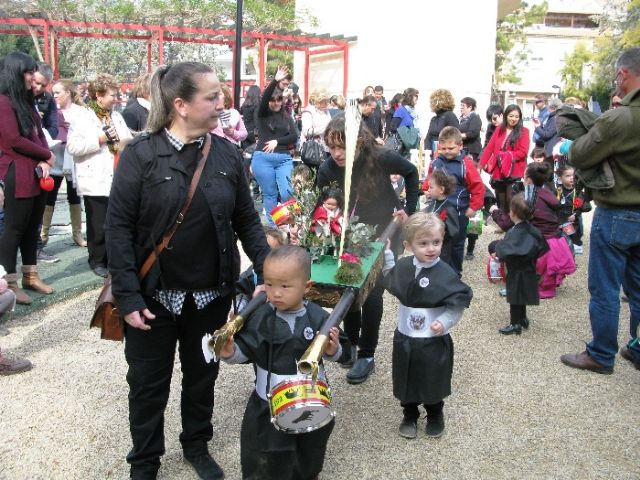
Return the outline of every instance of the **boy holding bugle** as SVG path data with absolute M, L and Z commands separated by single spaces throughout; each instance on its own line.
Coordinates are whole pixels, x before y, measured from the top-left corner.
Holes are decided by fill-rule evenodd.
M 321 413 L 316 409 L 293 409 L 290 430 L 276 422 L 272 426 L 272 416 L 278 408 L 274 403 L 280 400 L 285 403 L 304 393 L 299 387 L 300 382 L 308 382 L 307 387 L 316 387 L 318 404 L 329 403 L 327 380 L 321 360 L 316 382 L 311 383 L 311 377 L 298 374 L 296 362 L 302 357 L 329 314 L 319 306 L 303 299 L 310 286 L 311 260 L 305 249 L 291 245 L 286 245 L 271 251 L 264 263 L 264 281 L 268 302 L 247 319 L 241 331 L 228 339 L 220 353 L 221 359 L 228 363 L 254 363 L 256 371 L 256 387 L 247 404 L 241 427 L 241 462 L 243 479 L 313 479 L 321 472 L 328 440 L 334 425 L 333 412 L 325 416 L 325 421 L 318 425 L 309 424 L 316 418 L 321 419 Z M 339 329 L 334 327 L 329 330 L 329 341 L 323 356 L 324 360 L 340 361 L 343 351 Z M 313 425 L 304 430 L 303 425 Z

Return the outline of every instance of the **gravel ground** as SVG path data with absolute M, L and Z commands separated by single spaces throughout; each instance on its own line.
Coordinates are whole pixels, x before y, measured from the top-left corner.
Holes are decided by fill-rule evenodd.
M 397 308 L 396 300 L 387 295 L 375 374 L 361 386 L 347 385 L 344 370 L 335 365 L 328 366 L 337 418 L 321 478 L 402 479 L 638 479 L 639 428 L 636 422 L 640 415 L 640 373 L 624 360 L 618 361 L 614 375 L 606 376 L 569 369 L 559 362 L 560 354 L 581 350 L 590 333 L 587 317 L 586 265 L 588 250 L 578 260 L 578 271 L 564 283 L 557 297 L 529 310 L 532 327 L 520 337 L 501 337 L 496 329 L 508 322 L 508 306 L 486 279 L 484 251 L 495 234 L 490 226 L 480 239 L 475 261 L 465 263 L 464 279 L 474 288 L 474 302 L 453 334 L 456 351 L 453 392 L 446 402 L 446 431 L 440 439 L 426 439 L 421 421 L 417 440 L 406 440 L 396 434 L 402 411 L 391 393 L 391 342 Z M 26 317 L 9 319 L 10 336 L 0 339 L 4 351 L 11 355 L 27 357 L 36 365 L 32 372 L 0 379 L 0 479 L 88 479 L 127 478 L 128 468 L 124 458 L 130 446 L 127 417 L 126 367 L 122 344 L 100 340 L 97 330 L 89 331 L 86 325 L 97 294 L 95 290 Z M 211 451 L 224 468 L 228 479 L 240 479 L 239 430 L 244 406 L 252 388 L 252 367 L 224 365 L 218 383 Z M 173 389 L 166 415 L 166 453 L 160 473 L 161 479 L 196 479 L 195 473 L 182 459 L 179 441 L 179 364 L 176 359 Z M 623 303 L 619 341 L 628 339 L 629 308 Z

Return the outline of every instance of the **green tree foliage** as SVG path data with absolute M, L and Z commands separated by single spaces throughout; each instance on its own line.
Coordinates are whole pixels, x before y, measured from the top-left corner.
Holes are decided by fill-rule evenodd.
M 525 62 L 528 56 L 527 39 L 525 28 L 542 22 L 547 11 L 548 6 L 546 2 L 536 5 L 529 6 L 526 2 L 522 1 L 519 8 L 497 21 L 496 38 L 495 71 L 495 84 L 510 83 L 518 84 L 521 80 L 517 73 L 520 64 Z
M 38 17 L 67 20 L 171 25 L 234 29 L 236 17 L 236 0 L 4 0 L 2 8 L 9 15 L 19 17 L 32 15 Z M 80 79 L 86 79 L 100 72 L 110 72 L 120 79 L 129 81 L 146 71 L 146 42 L 142 41 L 75 38 L 60 38 L 59 43 L 59 68 L 62 76 Z M 296 17 L 295 0 L 244 0 L 243 5 L 243 30 L 276 31 L 291 31 L 304 21 L 315 23 L 308 11 L 299 12 Z M 215 66 L 222 47 L 203 44 L 165 41 L 163 54 L 165 63 L 189 60 L 196 60 Z M 28 37 L 1 36 L 0 41 L 0 50 L 5 53 L 18 49 L 35 55 L 34 42 Z M 292 66 L 292 54 L 270 51 L 267 59 L 268 71 L 274 61 Z M 152 60 L 157 64 L 157 57 Z
M 609 106 L 612 93 L 612 81 L 615 76 L 615 63 L 622 51 L 628 48 L 640 46 L 640 0 L 608 0 L 605 6 L 604 13 L 598 18 L 600 27 L 600 34 L 594 43 L 593 54 L 593 73 L 592 80 L 589 90 L 589 94 L 599 101 L 602 106 Z
M 572 53 L 564 55 L 564 67 L 560 70 L 561 78 L 563 83 L 562 87 L 562 91 L 565 97 L 577 97 L 586 101 L 590 95 L 589 89 L 585 82 L 586 70 L 590 65 L 593 55 L 587 46 L 585 42 L 579 42 Z

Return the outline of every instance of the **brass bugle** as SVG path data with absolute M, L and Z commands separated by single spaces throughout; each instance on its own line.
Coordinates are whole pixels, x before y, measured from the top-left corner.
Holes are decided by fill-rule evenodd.
M 356 298 L 357 294 L 357 289 L 351 287 L 346 288 L 338 302 L 329 316 L 322 325 L 318 333 L 301 358 L 298 363 L 298 370 L 301 374 L 312 375 L 314 382 L 317 377 L 319 362 L 327 347 L 329 342 L 329 333 L 330 329 L 336 326 L 341 322 Z
M 229 337 L 236 334 L 243 326 L 247 317 L 251 315 L 261 306 L 267 301 L 266 292 L 260 292 L 249 301 L 241 311 L 219 329 L 214 332 L 212 337 L 208 342 L 208 349 L 214 354 L 214 358 L 219 358 L 221 350 Z

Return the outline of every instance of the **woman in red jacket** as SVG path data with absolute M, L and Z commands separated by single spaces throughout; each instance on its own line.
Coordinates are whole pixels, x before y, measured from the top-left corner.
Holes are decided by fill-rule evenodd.
M 496 129 L 480 158 L 479 168 L 488 172 L 491 176 L 491 185 L 495 191 L 498 207 L 503 211 L 508 212 L 510 207 L 510 201 L 513 194 L 512 185 L 523 177 L 527 163 L 527 159 L 530 143 L 530 137 L 528 129 L 523 126 L 522 113 L 520 108 L 513 104 L 505 107 L 503 124 Z
M 53 289 L 41 281 L 36 270 L 38 228 L 43 216 L 46 200 L 46 192 L 40 188 L 36 171 L 44 178 L 48 177 L 50 169 L 54 163 L 55 157 L 50 151 L 41 127 L 40 117 L 34 107 L 34 99 L 31 85 L 37 65 L 34 59 L 28 55 L 20 52 L 14 52 L 4 58 L 0 66 L 0 164 L 0 178 L 4 183 L 4 198 L 5 227 L 0 239 L 0 265 L 4 266 L 7 272 L 6 278 L 9 287 L 15 292 L 18 303 L 27 304 L 31 303 L 31 298 L 17 286 L 16 264 L 18 248 L 22 254 L 23 273 L 22 286 L 46 294 L 52 293 Z

